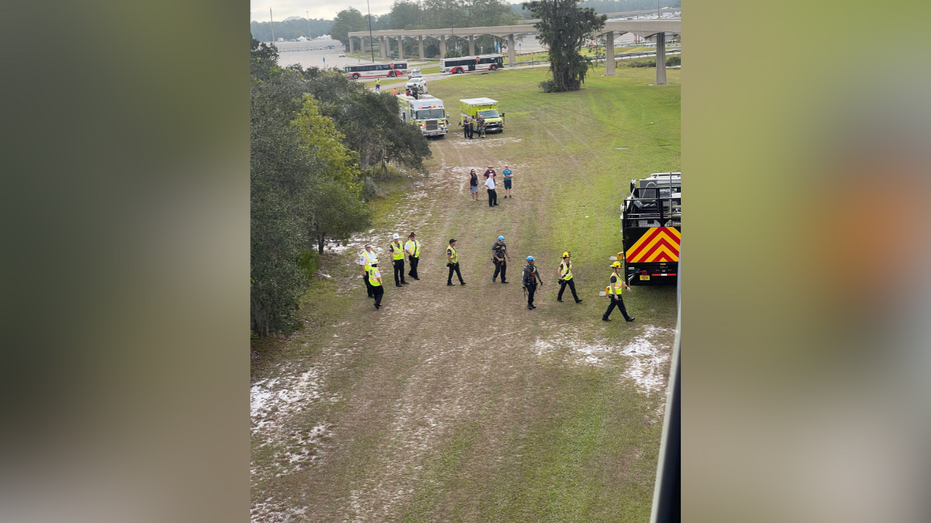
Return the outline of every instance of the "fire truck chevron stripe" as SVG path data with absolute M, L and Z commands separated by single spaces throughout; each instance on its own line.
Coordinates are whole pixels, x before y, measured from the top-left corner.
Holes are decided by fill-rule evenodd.
M 677 262 L 678 258 L 681 235 L 679 231 L 673 228 L 665 227 L 656 227 L 648 230 L 626 253 L 626 259 L 628 263 L 666 261 Z

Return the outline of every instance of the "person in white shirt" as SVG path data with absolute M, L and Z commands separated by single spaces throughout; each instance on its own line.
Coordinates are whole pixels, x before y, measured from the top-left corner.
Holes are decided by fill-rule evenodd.
M 485 181 L 486 190 L 487 190 L 489 201 L 489 207 L 493 206 L 498 205 L 497 200 L 497 196 L 495 188 L 496 186 L 494 177 L 490 176 Z
M 365 283 L 368 295 L 369 298 L 374 298 L 374 295 L 369 276 L 369 271 L 373 263 L 377 263 L 377 257 L 372 248 L 372 244 L 368 243 L 365 245 L 365 249 L 360 255 L 358 264 L 363 267 L 363 279 Z

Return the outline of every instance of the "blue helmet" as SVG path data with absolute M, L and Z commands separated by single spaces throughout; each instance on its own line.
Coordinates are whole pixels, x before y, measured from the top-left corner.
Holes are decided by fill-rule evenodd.
M 532 256 L 528 256 L 525 260 L 529 262 L 534 261 L 534 257 Z
M 503 236 L 499 236 L 498 239 L 500 241 L 504 241 L 504 237 Z

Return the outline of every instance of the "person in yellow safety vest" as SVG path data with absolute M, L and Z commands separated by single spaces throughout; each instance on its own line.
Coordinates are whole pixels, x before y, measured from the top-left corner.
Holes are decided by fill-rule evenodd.
M 372 288 L 374 297 L 374 303 L 376 310 L 380 308 L 382 299 L 384 292 L 384 288 L 382 284 L 382 278 L 379 270 L 378 269 L 378 263 L 376 262 L 371 264 L 368 272 L 370 284 Z
M 404 274 L 404 249 L 400 240 L 400 236 L 395 232 L 393 235 L 393 240 L 389 245 L 389 249 L 392 255 L 394 270 L 394 277 L 397 288 L 409 283 L 405 281 Z
M 449 267 L 449 271 L 447 285 L 452 286 L 453 285 L 452 280 L 454 270 L 461 284 L 462 285 L 466 285 L 462 278 L 460 271 L 457 253 L 456 248 L 455 250 L 456 239 L 449 239 L 449 246 L 446 251 L 447 261 L 447 266 Z
M 419 260 L 421 243 L 415 238 L 415 233 L 411 232 L 409 236 L 409 240 L 405 243 L 404 248 L 408 255 L 409 256 L 410 268 L 408 275 L 414 279 L 419 281 L 417 270 Z
M 617 307 L 628 322 L 632 322 L 636 319 L 628 315 L 621 296 L 621 288 L 623 287 L 630 291 L 630 288 L 624 280 L 620 272 L 622 265 L 617 261 L 612 264 L 613 271 L 610 277 L 610 281 L 608 289 L 608 294 L 611 300 L 611 303 L 602 318 L 603 321 L 611 321 L 609 317 L 614 308 Z
M 378 93 L 380 92 L 380 86 L 381 84 L 380 79 L 376 79 L 375 86 L 375 92 Z
M 562 262 L 561 262 L 558 270 L 560 287 L 558 294 L 557 301 L 562 302 L 562 297 L 567 284 L 570 289 L 576 303 L 583 301 L 578 298 L 575 287 L 571 270 L 571 263 L 570 258 L 571 254 L 567 251 L 562 254 Z
M 363 275 L 362 275 L 367 291 L 368 297 L 372 298 L 374 295 L 369 280 L 369 270 L 372 263 L 377 263 L 377 257 L 375 253 L 372 249 L 372 243 L 365 243 L 365 250 L 361 253 L 358 264 L 363 267 Z

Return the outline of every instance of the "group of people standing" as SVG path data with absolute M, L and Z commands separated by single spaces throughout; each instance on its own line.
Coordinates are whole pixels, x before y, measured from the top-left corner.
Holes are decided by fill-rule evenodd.
M 410 263 L 410 270 L 406 275 L 419 281 L 417 270 L 419 261 L 421 245 L 412 231 L 408 241 L 402 245 L 398 234 L 394 234 L 389 247 L 393 262 L 395 283 L 398 288 L 406 285 L 404 269 L 404 256 L 407 255 Z M 370 298 L 374 298 L 375 308 L 379 310 L 384 292 L 382 277 L 378 267 L 378 261 L 371 244 L 367 243 L 358 261 L 364 270 L 363 279 Z M 630 290 L 621 273 L 622 266 L 620 262 L 614 262 L 607 290 L 607 294 L 611 301 L 602 317 L 602 321 L 611 321 L 610 316 L 615 308 L 619 309 L 626 321 L 630 322 L 636 319 L 628 315 L 621 296 L 623 288 Z M 536 289 L 543 286 L 543 280 L 539 273 L 533 256 L 526 256 L 522 274 L 522 286 L 527 302 L 528 311 L 535 309 L 534 300 Z M 571 253 L 567 251 L 562 253 L 562 260 L 558 268 L 558 280 L 560 284 L 557 301 L 562 303 L 565 289 L 569 289 L 576 304 L 584 301 L 577 296 L 572 272 Z M 502 284 L 507 284 L 507 267 L 510 256 L 503 236 L 499 236 L 491 248 L 492 260 L 494 267 L 492 282 L 496 282 L 499 276 Z M 455 274 L 462 286 L 467 285 L 462 278 L 456 245 L 457 240 L 453 238 L 449 240 L 446 254 L 448 271 L 447 286 L 454 286 L 452 279 Z
M 498 206 L 497 197 L 497 182 L 496 180 L 497 174 L 493 167 L 489 166 L 483 175 L 485 179 L 484 185 L 488 196 L 489 207 Z M 513 174 L 508 165 L 505 165 L 505 169 L 502 171 L 505 194 L 502 198 L 512 198 L 511 193 Z M 478 177 L 475 169 L 471 169 L 469 174 L 470 194 L 472 201 L 478 201 Z
M 467 115 L 463 121 L 464 138 L 472 139 L 477 132 L 481 138 L 485 138 L 486 123 L 484 118 L 479 112 L 474 119 Z

